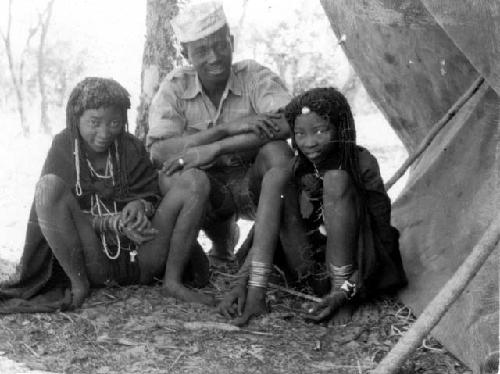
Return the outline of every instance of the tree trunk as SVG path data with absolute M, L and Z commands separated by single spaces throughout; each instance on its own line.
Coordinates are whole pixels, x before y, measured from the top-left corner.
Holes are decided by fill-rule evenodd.
M 141 75 L 141 94 L 136 125 L 135 135 L 142 139 L 146 137 L 148 130 L 148 112 L 151 101 L 158 89 L 160 83 L 166 74 L 181 63 L 182 60 L 179 52 L 174 45 L 174 33 L 169 21 L 178 13 L 178 4 L 177 0 L 147 0 L 147 9 L 146 24 L 147 30 L 143 56 L 143 63 Z

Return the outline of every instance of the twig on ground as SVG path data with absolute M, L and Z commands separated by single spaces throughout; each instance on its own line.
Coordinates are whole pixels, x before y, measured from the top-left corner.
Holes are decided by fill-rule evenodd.
M 277 285 L 273 283 L 269 283 L 269 287 L 274 288 L 280 291 L 285 292 L 298 297 L 315 302 L 321 302 L 322 300 L 323 299 L 317 297 L 302 293 L 302 292 L 297 291 L 284 287 Z
M 180 352 L 179 354 L 174 361 L 169 367 L 167 370 L 168 373 L 170 373 L 173 368 L 184 354 L 186 352 L 184 351 Z
M 116 299 L 104 301 L 98 301 L 93 303 L 89 303 L 82 307 L 82 309 L 89 309 L 97 306 L 106 305 L 110 305 L 124 300 L 120 298 L 116 298 Z
M 209 284 L 213 286 L 211 287 L 214 287 L 217 291 L 221 292 L 222 290 L 215 282 L 211 281 L 208 283 L 211 283 Z
M 238 278 L 241 277 L 237 274 L 233 274 L 222 272 L 218 270 L 214 270 L 213 273 L 213 274 L 217 274 L 223 277 L 232 278 Z
M 70 321 L 70 322 L 74 324 L 75 322 L 69 315 L 64 312 L 60 312 L 60 315 L 64 317 Z
M 431 346 L 427 344 L 428 340 L 427 338 L 425 339 L 423 339 L 422 344 L 419 348 L 420 349 L 424 348 L 425 349 L 430 350 L 428 351 L 438 352 L 440 353 L 445 352 L 444 349 L 440 348 L 436 348 Z
M 274 265 L 274 270 L 275 270 L 279 273 L 282 278 L 284 283 L 285 283 L 285 288 L 287 288 L 288 290 L 289 286 L 287 280 L 287 279 L 284 273 L 278 266 Z
M 257 335 L 270 336 L 277 336 L 276 334 L 268 333 L 259 331 L 255 331 L 244 329 L 240 329 L 241 332 L 243 332 Z
M 33 350 L 30 346 L 25 343 L 22 343 L 24 347 L 25 346 L 35 357 L 39 358 L 41 356 L 38 353 Z

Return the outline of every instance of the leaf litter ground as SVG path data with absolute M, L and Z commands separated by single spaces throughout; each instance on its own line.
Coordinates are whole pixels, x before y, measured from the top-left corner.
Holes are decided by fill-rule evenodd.
M 414 320 L 409 310 L 401 304 L 392 299 L 377 300 L 356 312 L 352 322 L 345 326 L 319 325 L 305 322 L 301 316 L 308 306 L 304 300 L 281 291 L 269 290 L 270 313 L 252 320 L 248 326 L 240 329 L 230 324 L 212 308 L 200 305 L 184 303 L 159 295 L 160 284 L 148 287 L 134 286 L 94 290 L 81 309 L 73 312 L 46 314 L 21 314 L 0 316 L 0 354 L 33 369 L 64 373 L 272 373 L 368 373 L 385 355 Z M 461 374 L 471 372 L 441 347 L 436 341 L 429 337 L 401 369 L 400 374 L 421 373 Z M 210 286 L 203 290 L 220 298 L 228 290 L 230 277 L 227 273 L 214 272 Z

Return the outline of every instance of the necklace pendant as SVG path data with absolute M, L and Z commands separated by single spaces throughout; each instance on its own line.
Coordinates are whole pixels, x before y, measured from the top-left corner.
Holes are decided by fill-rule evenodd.
M 135 250 L 130 251 L 129 256 L 130 254 L 130 262 L 133 262 L 131 263 L 135 262 L 135 257 L 136 257 L 138 253 L 137 250 L 133 249 Z

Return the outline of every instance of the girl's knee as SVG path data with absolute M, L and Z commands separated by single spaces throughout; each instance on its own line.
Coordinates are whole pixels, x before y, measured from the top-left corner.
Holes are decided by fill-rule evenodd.
M 351 177 L 347 171 L 341 170 L 331 170 L 326 172 L 323 178 L 323 191 L 325 198 L 332 199 L 340 199 L 348 197 L 351 197 L 355 195 L 355 187 Z
M 37 209 L 43 208 L 54 205 L 62 201 L 62 198 L 70 191 L 66 183 L 58 176 L 54 174 L 46 174 L 40 178 L 36 185 L 35 192 L 35 197 L 34 199 Z

